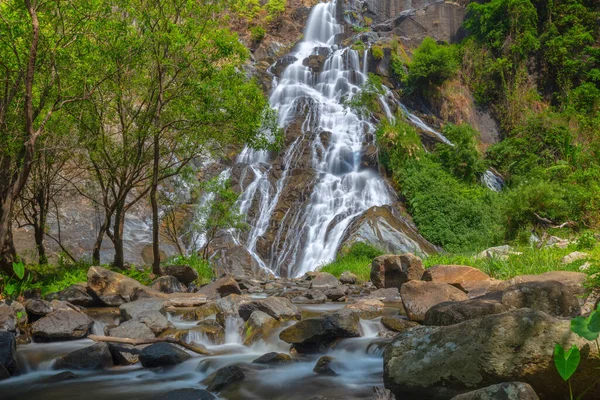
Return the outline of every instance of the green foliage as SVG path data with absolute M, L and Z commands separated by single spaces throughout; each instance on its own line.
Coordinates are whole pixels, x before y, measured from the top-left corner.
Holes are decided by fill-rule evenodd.
M 408 80 L 407 66 L 402 59 L 397 53 L 392 53 L 391 67 L 395 77 L 402 83 L 407 84 Z
M 197 285 L 202 285 L 206 284 L 210 282 L 214 276 L 214 273 L 209 261 L 201 257 L 197 253 L 193 253 L 188 256 L 179 256 L 169 260 L 167 264 L 187 265 L 194 269 L 198 274 L 198 278 L 196 282 Z
M 360 40 L 358 40 L 352 44 L 352 49 L 356 50 L 356 51 L 361 53 L 365 51 L 365 44 Z
M 267 21 L 271 21 L 277 18 L 285 12 L 286 6 L 286 0 L 268 0 L 263 8 L 268 12 Z
M 580 250 L 586 250 L 593 249 L 596 245 L 597 243 L 594 232 L 588 231 L 580 235 L 576 242 L 577 244 L 577 249 Z
M 580 361 L 580 353 L 578 347 L 574 344 L 567 352 L 560 344 L 556 344 L 554 352 L 554 360 L 556 368 L 560 375 L 563 380 L 568 381 L 575 371 L 576 371 Z
M 571 320 L 571 331 L 582 337 L 589 341 L 593 340 L 597 340 L 600 333 L 600 314 L 597 310 L 593 310 L 588 317 L 579 316 Z
M 378 45 L 373 45 L 371 48 L 371 53 L 373 57 L 377 60 L 382 60 L 384 57 L 385 56 L 384 51 L 382 46 Z
M 385 94 L 385 90 L 381 76 L 369 73 L 368 79 L 359 92 L 351 97 L 344 100 L 344 106 L 351 108 L 358 114 L 366 117 L 374 113 L 381 113 L 380 95 L 381 96 Z
M 423 90 L 433 86 L 439 86 L 447 80 L 455 75 L 459 66 L 455 47 L 444 44 L 439 44 L 432 38 L 426 37 L 418 48 L 414 52 L 412 60 L 409 66 L 409 70 L 407 79 L 409 85 L 412 90 Z
M 331 263 L 324 266 L 320 269 L 323 272 L 327 272 L 339 278 L 342 273 L 346 271 L 349 271 L 357 275 L 359 282 L 367 282 L 370 278 L 371 261 L 379 255 L 385 254 L 383 251 L 368 244 L 360 242 L 354 244 L 348 249 L 346 251 L 342 250 L 336 259 Z
M 25 267 L 22 261 L 18 261 L 20 262 L 13 262 L 12 267 L 13 265 L 13 271 L 20 281 L 21 280 L 24 278 L 25 272 Z
M 254 42 L 261 42 L 264 38 L 266 34 L 266 30 L 261 26 L 256 25 L 258 26 L 253 26 L 250 28 L 251 38 Z
M 445 169 L 456 177 L 466 182 L 475 183 L 486 169 L 485 162 L 476 147 L 476 138 L 480 134 L 467 124 L 458 125 L 448 124 L 444 129 L 443 134 L 455 145 L 453 146 L 443 143 L 437 144 L 435 153 L 440 163 Z

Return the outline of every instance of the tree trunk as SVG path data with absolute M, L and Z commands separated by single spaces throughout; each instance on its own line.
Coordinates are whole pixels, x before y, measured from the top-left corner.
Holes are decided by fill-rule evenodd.
M 153 180 L 150 194 L 152 211 L 152 238 L 153 260 L 152 270 L 154 274 L 159 276 L 161 275 L 160 262 L 159 231 L 160 227 L 159 224 L 158 201 L 157 195 L 158 193 L 158 184 L 159 162 L 160 155 L 159 150 L 159 134 L 155 132 L 153 147 L 154 145 L 153 164 Z
M 36 246 L 38 253 L 38 259 L 40 265 L 46 265 L 48 262 L 44 244 L 45 232 L 47 209 L 46 198 L 45 194 L 43 190 L 39 190 L 36 195 L 36 202 L 38 205 L 39 211 L 37 216 L 34 222 L 34 235 Z
M 116 208 L 115 213 L 115 218 L 113 228 L 112 237 L 111 239 L 113 243 L 115 251 L 114 259 L 113 264 L 115 267 L 123 269 L 124 267 L 124 251 L 123 234 L 125 218 L 125 212 L 123 204 L 119 204 Z
M 92 260 L 94 264 L 99 265 L 100 263 L 100 253 L 103 240 L 105 234 L 109 227 L 111 216 L 107 214 L 103 223 L 98 232 L 96 240 L 94 244 L 92 255 Z

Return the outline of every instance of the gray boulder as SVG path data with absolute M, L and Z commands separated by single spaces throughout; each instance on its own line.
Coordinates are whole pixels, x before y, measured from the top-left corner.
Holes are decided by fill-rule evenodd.
M 132 300 L 136 292 L 141 289 L 149 290 L 136 280 L 123 275 L 98 266 L 93 266 L 89 268 L 87 275 L 88 283 L 88 288 L 105 304 L 109 306 L 119 306 Z
M 63 301 L 68 302 L 77 306 L 87 307 L 91 307 L 96 306 L 101 304 L 98 298 L 94 297 L 88 289 L 86 284 L 81 283 L 72 285 L 61 291 L 46 296 L 46 300 L 53 300 L 55 299 Z
M 404 284 L 412 280 L 420 280 L 423 275 L 424 271 L 421 259 L 410 253 L 405 253 L 400 255 L 385 255 L 375 258 L 372 263 L 370 275 L 371 281 L 376 288 L 399 288 Z
M 339 281 L 343 284 L 351 285 L 356 284 L 356 283 L 358 279 L 357 275 L 349 271 L 344 271 L 340 276 L 340 277 Z
M 142 365 L 146 368 L 167 367 L 179 364 L 191 358 L 189 354 L 175 346 L 168 343 L 157 343 L 144 348 L 140 354 L 139 359 Z
M 113 359 L 108 344 L 100 342 L 88 347 L 76 350 L 60 357 L 56 361 L 54 365 L 54 369 L 96 370 L 99 370 L 112 367 L 113 365 Z
M 119 307 L 120 313 L 124 320 L 135 320 L 144 313 L 151 311 L 156 311 L 161 313 L 162 315 L 166 315 L 164 301 L 159 300 L 147 299 L 143 299 L 124 304 Z
M 326 289 L 336 288 L 341 285 L 336 277 L 331 274 L 324 272 L 318 272 L 313 278 L 311 282 L 310 288 L 313 289 L 328 290 Z
M 179 281 L 185 285 L 188 285 L 198 279 L 198 273 L 194 269 L 187 265 L 171 265 L 163 268 L 163 275 L 169 275 L 174 276 Z
M 13 375 L 18 374 L 19 371 L 18 366 L 16 359 L 16 340 L 14 334 L 10 332 L 6 331 L 0 331 L 0 366 L 4 367 L 8 374 Z
M 542 281 L 538 282 L 529 282 L 516 284 L 506 289 L 502 295 L 502 304 L 516 308 L 530 308 L 545 312 L 552 315 L 571 318 L 580 314 L 580 308 L 578 300 L 567 286 L 557 281 Z
M 131 321 L 126 321 L 116 327 L 108 329 L 108 335 L 114 337 L 126 338 L 139 339 L 150 339 L 155 337 L 155 333 L 145 324 L 139 321 L 129 320 Z
M 533 389 L 529 384 L 520 382 L 505 382 L 462 394 L 455 396 L 450 400 L 538 400 L 539 398 Z
M 221 368 L 207 378 L 204 383 L 208 385 L 207 390 L 213 392 L 219 392 L 228 386 L 234 383 L 241 381 L 245 379 L 245 375 L 242 369 L 237 366 L 234 365 Z
M 227 296 L 231 294 L 238 294 L 238 295 L 242 293 L 238 283 L 233 276 L 229 275 L 225 275 L 214 282 L 200 288 L 199 293 L 206 295 L 208 299 L 216 299 Z
M 15 332 L 17 325 L 17 319 L 13 308 L 5 304 L 0 304 L 0 331 L 4 331 Z
M 93 324 L 93 320 L 83 313 L 71 310 L 58 310 L 47 315 L 35 322 L 31 327 L 32 337 L 38 341 L 49 341 L 72 340 L 79 339 L 87 336 Z
M 173 276 L 167 275 L 169 276 L 162 276 L 158 278 L 149 286 L 153 289 L 163 293 L 174 293 L 187 292 L 187 287 L 183 284 L 176 278 Z
M 142 350 L 138 347 L 131 345 L 127 344 L 113 343 L 109 343 L 109 349 L 113 359 L 114 364 L 122 366 L 132 365 L 139 362 L 139 356 Z
M 289 299 L 282 297 L 269 297 L 262 299 L 253 300 L 246 302 L 242 302 L 239 306 L 239 316 L 243 318 L 246 321 L 254 311 L 261 311 L 280 321 L 297 319 L 301 319 L 301 312 Z
M 510 310 L 511 306 L 502 303 L 492 299 L 472 299 L 470 300 L 455 302 L 446 302 L 435 305 L 426 312 L 424 320 L 424 325 L 440 326 L 453 325 L 464 321 L 481 317 L 488 315 L 498 314 Z

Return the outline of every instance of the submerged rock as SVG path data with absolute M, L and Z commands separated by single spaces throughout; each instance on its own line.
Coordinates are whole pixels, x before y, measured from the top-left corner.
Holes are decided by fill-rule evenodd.
M 211 392 L 219 392 L 228 386 L 234 383 L 241 381 L 245 379 L 245 375 L 242 369 L 237 366 L 233 365 L 231 366 L 227 366 L 219 369 L 214 373 L 207 377 L 204 383 L 208 385 L 207 390 Z
M 31 327 L 32 336 L 35 340 L 42 341 L 48 341 L 71 340 L 79 339 L 87 336 L 89 331 L 93 324 L 93 320 L 83 313 L 70 310 L 59 310 L 49 314 L 35 322 Z
M 409 253 L 398 255 L 385 255 L 375 258 L 372 263 L 370 275 L 371 281 L 376 288 L 401 288 L 402 285 L 413 280 L 420 280 L 423 275 L 424 271 L 421 259 Z
M 199 389 L 187 388 L 179 389 L 157 395 L 151 398 L 151 400 L 212 400 L 217 399 L 211 393 L 205 390 Z
M 55 369 L 98 370 L 113 367 L 113 359 L 108 344 L 102 342 L 69 353 L 57 359 L 54 365 Z
M 403 285 L 400 290 L 402 301 L 409 319 L 420 322 L 424 321 L 426 312 L 435 305 L 443 302 L 452 301 L 460 301 L 467 300 L 468 296 L 463 292 L 455 287 L 445 283 L 418 281 L 412 281 Z
M 70 380 L 78 378 L 78 375 L 77 375 L 70 371 L 65 371 L 43 378 L 38 382 L 46 384 L 51 384 L 68 380 Z
M 505 382 L 462 394 L 455 396 L 450 400 L 538 400 L 539 398 L 533 389 L 529 384 L 520 382 Z
M 272 352 L 263 355 L 260 357 L 252 361 L 252 363 L 261 364 L 279 364 L 288 363 L 292 361 L 291 357 L 287 354 L 283 353 Z
M 321 356 L 316 363 L 314 369 L 313 367 L 313 372 L 318 373 L 316 374 L 323 375 L 335 376 L 338 374 L 331 368 L 330 364 L 334 361 L 334 358 L 329 356 Z
M 179 364 L 191 358 L 189 354 L 175 346 L 168 343 L 155 343 L 143 349 L 139 356 L 139 359 L 142 365 L 146 368 L 167 367 Z

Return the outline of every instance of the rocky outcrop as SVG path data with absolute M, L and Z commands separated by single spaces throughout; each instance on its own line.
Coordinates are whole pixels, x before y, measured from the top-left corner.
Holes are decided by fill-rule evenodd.
M 422 261 L 417 257 L 409 253 L 398 255 L 385 255 L 375 258 L 372 263 L 370 275 L 371 281 L 376 288 L 396 288 L 400 289 L 403 284 L 413 280 L 420 280 L 424 272 Z
M 411 320 L 421 322 L 425 320 L 425 316 L 428 310 L 437 304 L 450 301 L 463 301 L 469 299 L 465 293 L 451 285 L 444 283 L 418 281 L 414 280 L 402 285 L 400 292 L 403 304 L 407 314 Z
M 143 349 L 139 356 L 139 359 L 142 365 L 146 368 L 167 367 L 179 364 L 191 358 L 189 354 L 175 346 L 167 343 L 156 343 Z
M 48 341 L 71 340 L 79 339 L 86 337 L 93 324 L 93 320 L 83 313 L 70 310 L 59 310 L 49 314 L 35 322 L 31 327 L 32 337 L 38 341 Z
M 520 382 L 506 382 L 458 395 L 452 398 L 451 400 L 538 400 L 538 396 L 530 385 Z
M 112 367 L 113 365 L 113 361 L 109 346 L 107 343 L 96 343 L 96 344 L 69 353 L 57 359 L 54 365 L 54 369 L 96 370 L 100 370 Z
M 570 321 L 556 318 L 545 313 L 529 309 L 521 309 L 494 315 L 488 316 L 445 327 L 422 327 L 400 334 L 384 352 L 384 381 L 387 388 L 392 390 L 398 398 L 445 399 L 472 390 L 503 382 L 518 381 L 528 383 L 541 398 L 568 398 L 568 389 L 554 368 L 553 352 L 556 342 L 568 348 L 574 343 L 582 350 L 581 365 L 573 376 L 573 386 L 583 388 L 587 387 L 598 378 L 594 366 L 598 365 L 600 358 L 593 345 L 570 331 Z M 599 396 L 600 388 L 596 387 L 594 393 L 589 393 L 590 399 Z

